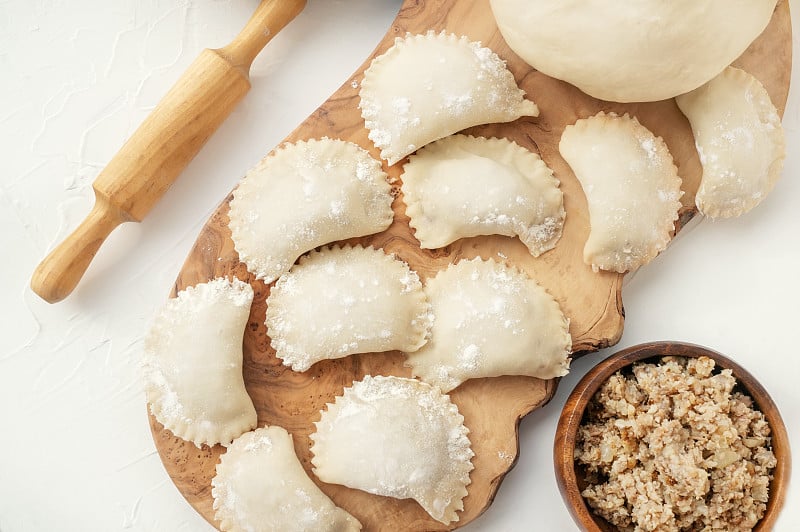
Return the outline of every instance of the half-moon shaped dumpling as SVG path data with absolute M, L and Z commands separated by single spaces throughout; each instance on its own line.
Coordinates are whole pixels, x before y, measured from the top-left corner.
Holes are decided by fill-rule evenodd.
M 696 197 L 696 204 L 700 212 L 710 217 L 736 217 L 748 211 L 760 203 L 772 189 L 781 175 L 785 153 L 785 141 L 780 117 L 767 92 L 758 80 L 743 70 L 729 66 L 724 72 L 698 89 L 676 98 L 677 104 L 690 121 L 703 168 L 703 173 Z
M 277 356 L 295 371 L 304 371 L 319 360 L 339 358 L 356 353 L 380 352 L 394 350 L 415 351 L 425 343 L 432 319 L 419 277 L 405 263 L 378 249 L 346 246 L 323 249 L 303 257 L 290 271 L 279 278 L 267 300 L 266 327 Z
M 511 141 L 504 139 L 453 135 L 434 142 L 419 150 L 404 167 L 402 187 L 410 223 L 422 248 L 440 248 L 460 238 L 494 234 L 519 237 L 534 257 L 553 248 L 561 235 L 565 214 L 559 182 L 539 156 Z
M 371 493 L 400 499 L 413 498 L 436 520 L 446 524 L 458 520 L 457 512 L 463 509 L 462 499 L 466 496 L 473 455 L 462 416 L 448 397 L 432 386 L 413 379 L 367 375 L 362 381 L 357 381 L 323 411 L 315 433 L 311 434 L 314 472 L 323 482 L 339 484 Z
M 534 102 L 523 99 L 524 93 L 517 85 L 506 65 L 493 51 L 463 37 L 430 31 L 419 35 L 407 34 L 405 38 L 396 38 L 393 46 L 372 61 L 365 73 L 360 92 L 360 106 L 370 138 L 381 151 L 381 157 L 393 164 L 428 143 L 472 126 L 488 123 L 509 122 L 524 116 L 538 116 L 539 111 Z
M 339 240 L 376 233 L 386 229 L 393 221 L 392 199 L 386 173 L 381 169 L 381 164 L 360 147 L 349 142 L 325 138 L 284 145 L 258 163 L 239 184 L 230 203 L 230 227 L 234 244 L 241 260 L 256 277 L 269 283 L 288 270 L 299 256 L 315 247 Z
M 643 126 L 635 118 L 602 112 L 592 117 L 580 120 L 564 129 L 559 146 L 560 152 L 580 182 L 588 203 L 590 231 L 584 250 L 584 261 L 596 271 L 600 269 L 622 273 L 637 268 L 653 259 L 669 243 L 680 206 L 681 182 L 666 144 Z
M 291 437 L 285 429 L 270 425 L 242 435 L 229 446 L 216 468 L 216 475 L 212 480 L 213 507 L 216 511 L 215 516 L 223 532 L 355 532 L 361 529 L 361 524 L 349 513 L 335 505 L 308 476 L 297 457 Z
M 777 0 L 642 0 L 622 2 L 611 0 L 491 0 L 491 7 L 501 32 L 508 45 L 526 62 L 544 74 L 569 82 L 595 98 L 621 102 L 638 102 L 668 99 L 696 88 L 711 79 L 742 54 L 766 27 L 776 6 Z
M 470 378 L 522 375 L 548 379 L 567 374 L 572 343 L 567 320 L 553 297 L 521 271 L 490 260 L 475 259 L 461 261 L 440 272 L 425 285 L 435 318 L 429 342 L 418 351 L 408 356 L 407 365 L 411 366 L 412 374 L 448 392 Z
M 152 413 L 156 419 L 175 435 L 196 445 L 229 444 L 233 439 L 257 426 L 256 410 L 244 386 L 242 367 L 243 360 L 242 343 L 253 297 L 253 291 L 250 285 L 237 279 L 218 278 L 183 290 L 163 306 L 145 337 L 143 365 L 146 397 Z

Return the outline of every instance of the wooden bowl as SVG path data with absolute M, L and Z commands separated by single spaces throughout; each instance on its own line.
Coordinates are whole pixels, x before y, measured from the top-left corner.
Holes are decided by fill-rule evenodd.
M 765 416 L 771 428 L 772 449 L 777 460 L 769 490 L 770 495 L 765 514 L 753 530 L 760 531 L 772 530 L 785 500 L 790 474 L 791 463 L 788 437 L 784 423 L 776 406 L 766 391 L 749 372 L 722 354 L 697 345 L 677 342 L 654 342 L 631 347 L 612 355 L 597 365 L 578 383 L 565 404 L 558 423 L 554 445 L 554 459 L 555 471 L 560 491 L 575 522 L 585 531 L 615 531 L 615 527 L 594 513 L 587 504 L 581 494 L 587 484 L 580 468 L 575 468 L 574 451 L 578 429 L 588 404 L 602 384 L 618 370 L 635 362 L 667 356 L 697 357 L 706 356 L 714 360 L 718 367 L 730 369 L 737 380 L 737 388 L 752 397 L 756 406 Z

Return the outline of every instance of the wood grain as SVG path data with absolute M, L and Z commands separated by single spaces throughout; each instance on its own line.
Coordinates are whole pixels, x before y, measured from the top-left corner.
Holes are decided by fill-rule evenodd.
M 674 156 L 685 190 L 678 229 L 695 215 L 694 196 L 700 177 L 700 165 L 689 126 L 672 100 L 643 104 L 613 104 L 593 99 L 569 85 L 532 70 L 507 48 L 495 24 L 487 1 L 407 0 L 382 42 L 355 74 L 285 140 L 292 141 L 328 136 L 356 142 L 378 158 L 378 152 L 368 139 L 358 108 L 358 87 L 371 58 L 389 48 L 397 35 L 445 30 L 483 42 L 505 59 L 519 84 L 541 108 L 541 117 L 473 128 L 471 134 L 507 137 L 540 154 L 561 181 L 567 215 L 563 236 L 554 250 L 534 259 L 517 239 L 496 236 L 465 239 L 439 250 L 421 250 L 409 226 L 398 181 L 394 184 L 394 223 L 382 234 L 348 241 L 379 246 L 403 259 L 425 279 L 460 258 L 491 257 L 520 266 L 553 294 L 569 318 L 576 357 L 617 343 L 622 333 L 624 318 L 621 293 L 623 275 L 593 272 L 582 260 L 582 248 L 589 229 L 587 209 L 581 187 L 557 151 L 558 141 L 565 126 L 602 110 L 630 113 L 666 141 Z M 321 409 L 353 381 L 367 374 L 410 375 L 399 353 L 359 355 L 317 364 L 306 373 L 296 373 L 281 365 L 270 346 L 264 323 L 268 286 L 254 279 L 238 259 L 227 228 L 229 195 L 203 228 L 176 281 L 173 292 L 218 276 L 236 276 L 253 284 L 255 300 L 244 339 L 244 378 L 259 414 L 259 426 L 277 423 L 293 433 L 296 452 L 310 473 L 309 435 Z M 476 457 L 464 510 L 451 529 L 472 521 L 489 507 L 502 480 L 518 455 L 517 426 L 522 417 L 551 400 L 558 382 L 522 377 L 504 377 L 469 381 L 450 394 L 465 418 Z M 215 524 L 210 485 L 222 447 L 200 449 L 171 435 L 151 415 L 150 420 L 155 442 L 167 471 L 190 504 L 211 523 Z M 788 1 L 782 0 L 767 30 L 736 63 L 750 71 L 764 83 L 776 105 L 782 113 L 788 93 L 791 59 L 791 32 Z M 449 528 L 433 520 L 413 501 L 391 499 L 317 481 L 325 493 L 362 522 L 366 530 L 444 530 Z M 401 164 L 385 168 L 391 177 L 401 179 Z M 551 441 L 551 435 L 541 434 L 542 440 Z
M 654 342 L 630 347 L 604 360 L 584 376 L 567 399 L 558 423 L 553 450 L 557 482 L 571 514 L 582 530 L 590 532 L 613 532 L 615 527 L 591 511 L 581 494 L 587 483 L 581 470 L 575 467 L 574 451 L 578 430 L 587 406 L 602 384 L 617 371 L 636 362 L 658 362 L 663 356 L 698 357 L 705 356 L 713 359 L 719 368 L 730 369 L 737 380 L 737 386 L 754 400 L 756 406 L 764 415 L 771 428 L 771 443 L 777 462 L 769 488 L 770 495 L 765 514 L 756 526 L 754 531 L 769 531 L 773 529 L 786 497 L 791 469 L 791 459 L 788 434 L 779 410 L 767 392 L 755 377 L 735 362 L 720 353 L 697 345 L 678 342 Z

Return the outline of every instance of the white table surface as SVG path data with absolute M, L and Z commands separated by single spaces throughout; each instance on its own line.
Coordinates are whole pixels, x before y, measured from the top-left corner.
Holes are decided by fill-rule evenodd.
M 212 528 L 185 502 L 163 469 L 150 435 L 138 369 L 143 333 L 153 312 L 161 305 L 205 220 L 242 175 L 342 84 L 376 45 L 399 9 L 400 0 L 310 0 L 306 10 L 269 44 L 252 68 L 253 90 L 142 224 L 125 224 L 110 236 L 74 294 L 55 306 L 43 302 L 28 289 L 29 276 L 40 259 L 87 215 L 93 200 L 90 183 L 202 47 L 222 47 L 240 29 L 257 4 L 256 0 L 74 0 L 70 2 L 8 0 L 0 2 L 0 245 L 5 258 L 0 264 L 0 531 L 206 531 Z M 784 120 L 788 151 L 783 179 L 760 207 L 737 220 L 691 224 L 662 255 L 627 281 L 623 294 L 627 319 L 622 340 L 613 350 L 646 341 L 666 339 L 692 341 L 724 352 L 749 369 L 768 389 L 781 410 L 795 450 L 800 449 L 800 401 L 797 345 L 800 292 L 800 71 L 795 64 L 793 88 Z M 465 531 L 570 530 L 574 528 L 555 483 L 551 458 L 553 434 L 560 409 L 577 380 L 611 349 L 576 361 L 551 404 L 524 419 L 520 428 L 520 459 L 503 483 L 491 508 Z M 800 465 L 795 466 L 788 500 L 778 530 L 800 530 Z M 800 1 L 792 0 L 794 28 L 800 28 Z M 800 55 L 796 37 L 793 55 Z

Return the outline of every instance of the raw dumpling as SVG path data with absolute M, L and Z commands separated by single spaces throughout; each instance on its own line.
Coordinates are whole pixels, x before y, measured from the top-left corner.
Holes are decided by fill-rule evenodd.
M 621 2 L 614 0 L 491 0 L 490 4 L 501 33 L 510 47 L 527 63 L 547 75 L 569 82 L 595 98 L 621 102 L 637 102 L 663 100 L 695 89 L 715 76 L 740 55 L 766 27 L 778 0 L 642 0 Z
M 761 202 L 772 189 L 781 174 L 785 153 L 785 141 L 780 117 L 767 92 L 758 80 L 743 70 L 729 67 L 724 72 L 698 89 L 676 98 L 677 104 L 690 121 L 704 173 L 696 197 L 696 204 L 700 212 L 710 217 L 735 217 L 747 212 Z
M 145 390 L 150 409 L 156 419 L 177 436 L 196 445 L 229 444 L 233 439 L 257 426 L 256 410 L 244 386 L 242 367 L 243 358 L 242 343 L 253 297 L 253 291 L 250 285 L 234 278 L 231 282 L 223 277 L 182 290 L 175 298 L 169 299 L 156 317 L 144 341 L 144 370 Z
M 381 157 L 393 164 L 428 143 L 472 126 L 488 123 L 513 121 L 523 116 L 538 116 L 538 108 L 533 102 L 523 99 L 524 93 L 518 86 L 502 60 L 493 51 L 463 37 L 430 31 L 426 34 L 412 35 L 395 39 L 394 45 L 383 54 L 375 58 L 365 72 L 360 94 L 360 106 L 370 138 L 381 151 Z
M 475 259 L 461 261 L 440 272 L 424 285 L 435 318 L 429 342 L 417 352 L 409 355 L 407 362 L 414 375 L 448 392 L 468 379 L 506 375 L 523 375 L 548 379 L 568 374 L 571 337 L 568 331 L 568 322 L 555 299 L 534 281 L 518 270 L 490 260 Z
M 266 327 L 277 356 L 295 371 L 304 371 L 319 360 L 339 358 L 356 353 L 382 352 L 392 350 L 415 351 L 425 343 L 431 320 L 429 309 L 418 275 L 405 263 L 378 249 L 346 246 L 342 248 L 335 247 L 311 253 L 280 278 L 271 291 L 267 302 Z
M 495 234 L 519 237 L 534 257 L 554 247 L 562 232 L 565 213 L 558 180 L 539 156 L 506 139 L 454 135 L 432 143 L 411 156 L 404 168 L 402 187 L 410 223 L 422 248 L 440 248 L 460 238 Z
M 352 515 L 336 506 L 307 475 L 296 455 L 291 435 L 282 427 L 273 426 L 261 428 L 238 437 L 222 456 L 216 468 L 216 475 L 212 480 L 213 506 L 222 531 L 275 532 L 353 532 L 361 530 L 361 525 Z
M 236 190 L 230 204 L 230 227 L 236 250 L 250 272 L 268 284 L 288 270 L 299 256 L 315 247 L 339 240 L 376 233 L 386 229 L 393 221 L 392 198 L 388 182 L 379 162 L 356 144 L 324 138 L 284 145 L 249 171 Z
M 323 411 L 320 421 L 316 422 L 316 432 L 311 435 L 314 472 L 323 482 L 340 484 L 374 494 L 404 499 L 413 498 L 436 520 L 446 524 L 458 520 L 457 512 L 463 509 L 462 499 L 466 496 L 473 455 L 462 416 L 448 397 L 426 383 L 401 377 L 367 376 L 361 381 L 356 382 Z
M 635 269 L 651 260 L 666 247 L 674 230 L 674 222 L 678 217 L 681 181 L 667 147 L 661 138 L 654 135 L 634 118 L 602 112 L 592 117 L 579 120 L 573 125 L 565 128 L 559 144 L 560 153 L 573 170 L 583 189 L 588 203 L 590 231 L 584 250 L 584 261 L 596 270 L 601 269 L 620 273 Z

